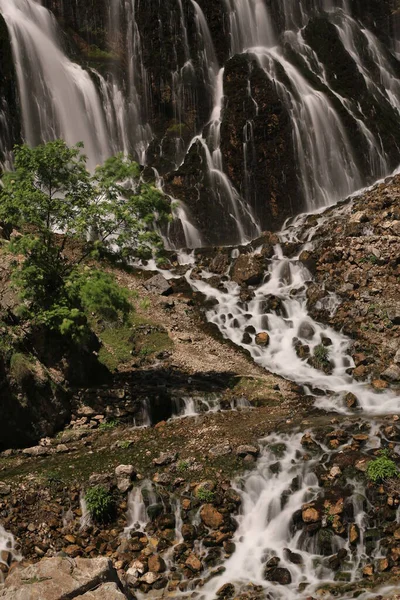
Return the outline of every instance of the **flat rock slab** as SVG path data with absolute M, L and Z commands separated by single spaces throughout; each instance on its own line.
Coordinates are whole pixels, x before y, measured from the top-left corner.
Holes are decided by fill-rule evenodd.
M 117 581 L 117 575 L 110 560 L 106 558 L 87 559 L 79 558 L 74 559 L 62 558 L 42 559 L 39 563 L 27 566 L 18 566 L 10 573 L 0 591 L 0 600 L 71 600 L 85 595 L 87 599 L 92 598 L 86 596 L 87 592 L 95 591 L 104 583 Z M 122 600 L 125 595 L 115 596 L 116 600 Z M 108 600 L 109 596 L 102 596 Z M 93 598 L 100 598 L 100 596 L 94 596 Z
M 118 589 L 117 584 L 113 583 L 107 583 L 99 587 L 94 591 L 90 591 L 84 594 L 77 597 L 77 600 L 127 600 L 127 597 Z
M 161 274 L 157 274 L 149 279 L 143 284 L 146 289 L 151 292 L 165 296 L 170 294 L 174 291 L 169 283 Z

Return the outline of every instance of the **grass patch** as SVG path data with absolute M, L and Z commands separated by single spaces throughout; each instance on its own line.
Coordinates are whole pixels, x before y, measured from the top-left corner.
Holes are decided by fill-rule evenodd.
M 116 371 L 119 367 L 132 361 L 133 357 L 146 358 L 151 357 L 161 351 L 167 350 L 173 346 L 173 342 L 169 337 L 167 331 L 162 327 L 149 321 L 142 317 L 132 312 L 127 323 L 122 325 L 103 324 L 104 328 L 101 332 L 99 325 L 92 324 L 93 328 L 102 341 L 102 346 L 99 352 L 99 361 L 103 364 L 111 371 Z
M 131 352 L 133 347 L 131 339 L 132 337 L 132 328 L 129 324 L 124 326 L 108 327 L 101 333 L 101 338 L 103 345 L 99 352 L 99 361 L 107 367 L 110 371 L 114 371 L 122 364 L 129 362 L 132 358 Z

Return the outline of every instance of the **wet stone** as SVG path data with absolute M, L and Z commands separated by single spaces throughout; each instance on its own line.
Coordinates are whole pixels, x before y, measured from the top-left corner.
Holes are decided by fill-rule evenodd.
M 277 583 L 281 585 L 287 585 L 291 584 L 292 580 L 290 572 L 287 568 L 279 567 L 267 568 L 265 574 L 265 579 L 269 581 Z

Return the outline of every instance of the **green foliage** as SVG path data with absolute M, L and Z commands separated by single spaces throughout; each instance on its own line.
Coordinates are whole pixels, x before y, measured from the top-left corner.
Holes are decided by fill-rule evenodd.
M 119 425 L 119 421 L 117 420 L 112 420 L 108 421 L 104 421 L 100 423 L 99 428 L 101 431 L 111 430 L 115 428 Z
M 129 449 L 132 444 L 132 442 L 128 440 L 123 440 L 119 443 L 119 447 L 124 450 Z
M 117 251 L 122 258 L 137 256 L 144 258 L 157 257 L 163 249 L 162 240 L 156 230 L 170 219 L 170 206 L 165 196 L 153 185 L 141 181 L 139 164 L 121 154 L 109 159 L 91 175 L 86 168 L 86 158 L 82 153 L 82 143 L 70 148 L 61 139 L 33 148 L 24 145 L 15 147 L 15 171 L 3 174 L 0 189 L 0 221 L 20 229 L 23 234 L 14 238 L 9 246 L 11 251 L 24 257 L 24 261 L 16 268 L 13 281 L 20 291 L 23 302 L 20 317 L 38 323 L 43 323 L 65 335 L 80 340 L 88 331 L 87 316 L 94 315 L 111 322 L 125 321 L 131 309 L 128 292 L 119 286 L 112 276 L 104 272 L 81 268 L 86 259 L 99 257 L 103 252 Z
M 115 502 L 111 493 L 105 487 L 98 485 L 88 489 L 85 495 L 85 499 L 90 516 L 96 522 L 103 523 L 109 521 L 112 517 L 115 507 Z
M 367 472 L 368 477 L 372 482 L 377 483 L 384 481 L 389 478 L 400 477 L 400 472 L 396 464 L 393 460 L 389 458 L 387 451 L 381 451 L 379 457 L 373 460 L 368 463 Z
M 214 492 L 205 488 L 202 487 L 197 490 L 196 496 L 201 502 L 210 503 L 214 500 L 215 496 Z
M 74 277 L 69 279 L 67 283 L 68 293 L 74 295 L 84 310 L 86 314 L 95 314 L 109 322 L 125 321 L 132 309 L 129 299 L 129 294 L 128 290 L 118 285 L 114 277 L 108 273 L 96 270 L 89 270 L 78 273 Z
M 146 310 L 151 306 L 151 302 L 149 298 L 145 298 L 140 301 L 139 305 L 142 310 Z
M 182 460 L 178 462 L 177 466 L 177 470 L 179 473 L 183 473 L 187 471 L 189 468 L 189 462 L 184 460 Z
M 313 355 L 314 355 L 315 360 L 319 366 L 323 368 L 329 366 L 329 350 L 322 344 L 318 344 L 314 349 Z
M 131 340 L 132 334 L 132 328 L 127 325 L 120 326 L 118 325 L 115 326 L 111 324 L 101 333 L 101 338 L 103 345 L 99 353 L 99 360 L 111 371 L 115 370 L 120 364 L 124 364 L 132 359 L 131 351 L 133 344 Z

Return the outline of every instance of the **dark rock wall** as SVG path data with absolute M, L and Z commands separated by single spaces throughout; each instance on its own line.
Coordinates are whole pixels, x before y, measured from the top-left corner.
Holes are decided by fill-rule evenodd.
M 274 229 L 280 226 L 285 219 L 301 207 L 301 197 L 295 165 L 295 159 L 292 136 L 292 128 L 287 109 L 278 95 L 274 84 L 267 76 L 252 55 L 236 55 L 227 62 L 224 74 L 224 84 L 225 100 L 221 133 L 221 146 L 226 171 L 235 187 L 253 208 L 258 221 Z M 243 141 L 248 139 L 246 151 Z
M 0 164 L 5 158 L 4 153 L 12 148 L 13 143 L 20 141 L 21 134 L 20 129 L 20 120 L 17 90 L 16 77 L 8 32 L 6 25 L 0 14 L 0 129 Z

